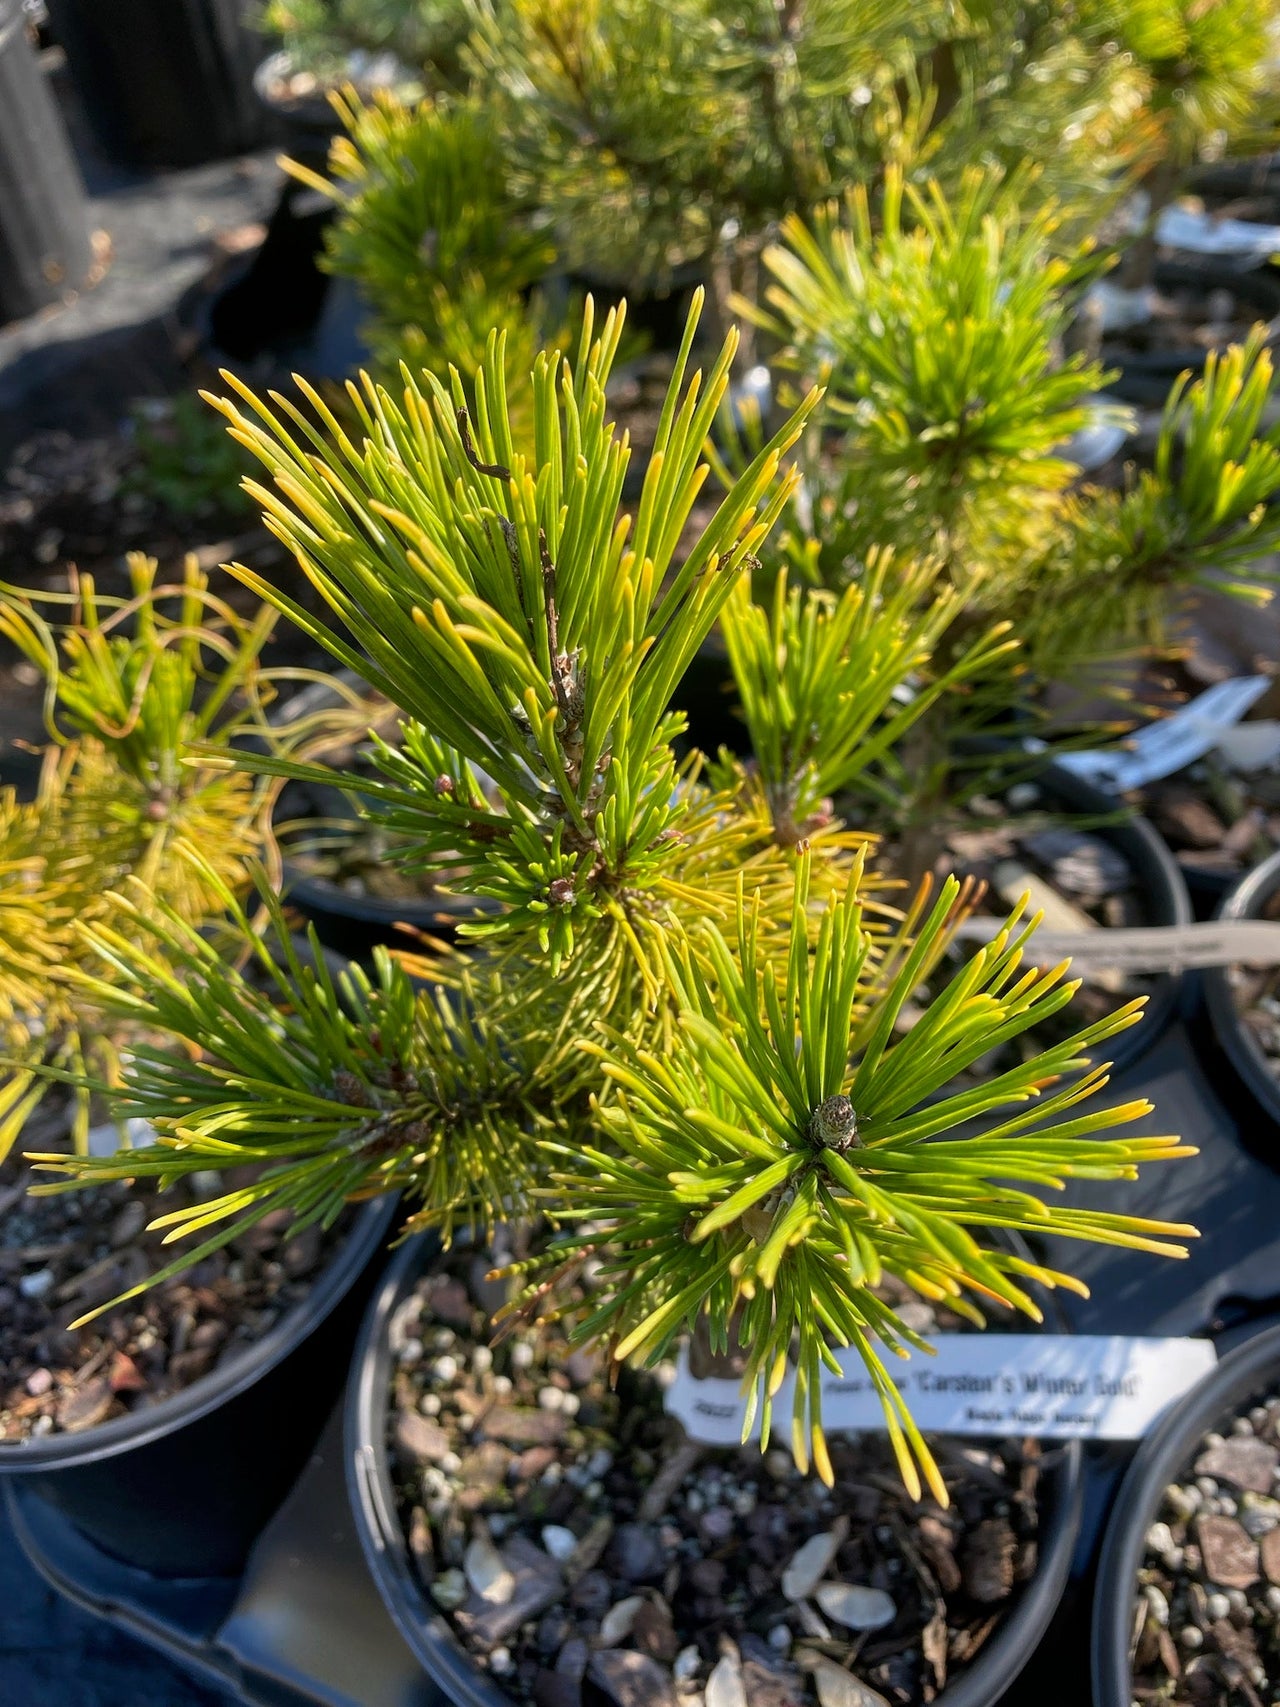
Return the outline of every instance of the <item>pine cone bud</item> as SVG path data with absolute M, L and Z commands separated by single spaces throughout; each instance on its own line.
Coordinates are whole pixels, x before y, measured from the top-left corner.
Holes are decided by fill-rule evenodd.
M 455 782 L 452 776 L 442 773 L 434 779 L 434 793 L 438 796 L 452 796 L 455 790 Z
M 810 1136 L 819 1145 L 842 1153 L 859 1144 L 857 1116 L 850 1099 L 841 1093 L 824 1100 L 812 1114 L 810 1122 Z
M 575 887 L 572 878 L 562 877 L 553 880 L 548 887 L 548 898 L 551 905 L 558 907 L 571 907 L 576 899 Z

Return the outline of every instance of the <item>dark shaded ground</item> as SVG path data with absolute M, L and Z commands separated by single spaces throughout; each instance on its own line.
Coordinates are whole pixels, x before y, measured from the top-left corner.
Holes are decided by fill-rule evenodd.
M 45 1584 L 21 1553 L 0 1504 L 0 1701 L 7 1707 L 227 1707 L 231 1698 L 203 1689 L 150 1650 L 117 1633 L 112 1627 L 63 1599 Z

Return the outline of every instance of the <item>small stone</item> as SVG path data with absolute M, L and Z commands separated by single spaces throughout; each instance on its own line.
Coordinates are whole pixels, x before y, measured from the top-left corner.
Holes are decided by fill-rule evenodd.
M 678 1642 L 670 1608 L 664 1598 L 659 1596 L 644 1599 L 633 1623 L 632 1638 L 638 1649 L 659 1662 L 670 1665 L 678 1649 Z
M 769 1630 L 767 1638 L 769 1645 L 774 1651 L 785 1655 L 790 1651 L 793 1639 L 790 1629 L 784 1624 L 779 1624 L 774 1626 Z
M 1259 1539 L 1280 1525 L 1280 1502 L 1270 1496 L 1246 1492 L 1240 1503 L 1240 1520 L 1247 1533 L 1255 1539 Z
M 95 1377 L 83 1383 L 80 1387 L 69 1389 L 62 1394 L 57 1405 L 56 1418 L 59 1427 L 66 1432 L 76 1432 L 93 1427 L 106 1418 L 116 1399 L 107 1378 Z
M 892 1623 L 898 1614 L 896 1604 L 888 1593 L 876 1588 L 838 1582 L 821 1582 L 814 1591 L 814 1597 L 823 1614 L 846 1628 L 858 1631 L 870 1631 L 883 1628 Z
M 577 1415 L 581 1406 L 581 1400 L 578 1394 L 571 1392 L 562 1392 L 560 1409 L 566 1417 L 571 1418 Z
M 562 1410 L 565 1393 L 559 1388 L 548 1384 L 540 1389 L 537 1396 L 538 1404 L 544 1411 L 557 1412 Z
M 473 1350 L 471 1356 L 471 1366 L 474 1374 L 481 1377 L 491 1372 L 493 1364 L 493 1351 L 488 1345 L 478 1345 Z
M 565 1432 L 566 1420 L 562 1414 L 528 1407 L 494 1407 L 484 1416 L 481 1427 L 485 1437 L 516 1447 L 551 1446 L 559 1442 Z
M 1178 1640 L 1181 1646 L 1190 1651 L 1199 1650 L 1203 1645 L 1203 1633 L 1196 1625 L 1187 1625 L 1180 1631 Z
M 1150 1617 L 1159 1628 L 1167 1628 L 1170 1617 L 1170 1610 L 1168 1600 L 1162 1590 L 1155 1584 L 1147 1584 L 1142 1591 L 1147 1604 Z
M 421 1463 L 441 1461 L 450 1451 L 449 1437 L 443 1428 L 420 1413 L 405 1411 L 397 1415 L 394 1438 L 397 1450 L 406 1457 Z
M 493 1675 L 504 1676 L 514 1671 L 515 1666 L 509 1649 L 504 1646 L 500 1646 L 493 1649 L 488 1657 L 489 1670 Z
M 528 1341 L 518 1341 L 511 1347 L 511 1363 L 513 1368 L 517 1370 L 525 1370 L 532 1366 L 535 1358 L 534 1348 Z
M 430 1592 L 437 1605 L 446 1611 L 452 1611 L 462 1606 L 468 1596 L 468 1583 L 461 1569 L 453 1568 L 438 1575 L 430 1585 Z
M 457 1360 L 451 1355 L 446 1354 L 435 1359 L 431 1369 L 432 1378 L 442 1385 L 448 1385 L 456 1380 L 458 1373 L 458 1367 Z
M 723 1546 L 734 1536 L 736 1524 L 733 1512 L 725 1506 L 715 1506 L 701 1514 L 698 1523 L 698 1535 L 703 1545 L 710 1549 L 714 1549 Z
M 686 1683 L 695 1678 L 700 1668 L 701 1660 L 698 1648 L 694 1645 L 689 1645 L 679 1651 L 672 1665 L 672 1674 L 677 1683 Z
M 787 1481 L 796 1473 L 794 1463 L 790 1455 L 778 1448 L 774 1448 L 765 1453 L 763 1461 L 766 1472 L 774 1481 L 781 1482 Z
M 1263 1494 L 1271 1492 L 1276 1471 L 1280 1464 L 1280 1450 L 1253 1435 L 1231 1435 L 1205 1451 L 1195 1462 L 1196 1474 L 1211 1477 L 1220 1482 L 1227 1482 L 1238 1489 Z
M 1145 1537 L 1145 1544 L 1147 1551 L 1163 1559 L 1169 1554 L 1175 1545 L 1173 1534 L 1167 1523 L 1157 1522 L 1150 1526 Z
M 832 1529 L 813 1536 L 801 1546 L 793 1556 L 782 1576 L 782 1590 L 787 1599 L 797 1603 L 809 1596 L 826 1574 L 847 1534 L 847 1524 L 838 1523 Z
M 486 1533 L 478 1532 L 467 1547 L 464 1559 L 464 1569 L 468 1583 L 476 1595 L 492 1605 L 502 1606 L 509 1602 L 515 1590 L 515 1577 Z
M 425 1348 L 422 1340 L 415 1337 L 410 1337 L 403 1342 L 396 1355 L 398 1363 L 401 1367 L 408 1369 L 416 1368 L 421 1362 L 425 1352 Z
M 1210 1620 L 1216 1622 L 1229 1617 L 1231 1609 L 1231 1604 L 1226 1594 L 1220 1591 L 1216 1591 L 1207 1596 L 1205 1604 L 1205 1611 Z
M 1223 1516 L 1199 1516 L 1196 1526 L 1197 1541 L 1201 1551 L 1205 1574 L 1209 1580 L 1226 1588 L 1246 1588 L 1259 1579 L 1259 1548 L 1235 1519 Z
M 112 1358 L 107 1377 L 113 1393 L 136 1392 L 145 1391 L 149 1384 L 147 1378 L 134 1361 L 122 1351 L 117 1351 Z
M 571 1637 L 563 1643 L 556 1660 L 555 1667 L 558 1674 L 571 1677 L 580 1682 L 585 1675 L 590 1654 L 587 1642 L 580 1637 Z
M 704 1694 L 705 1707 L 748 1707 L 743 1679 L 741 1661 L 736 1651 L 724 1653 L 713 1668 L 708 1678 Z
M 816 1657 L 810 1662 L 820 1707 L 891 1707 L 885 1697 L 855 1677 L 843 1667 L 824 1657 Z
M 54 1383 L 52 1372 L 46 1368 L 38 1368 L 29 1375 L 25 1383 L 25 1387 L 28 1394 L 33 1397 L 42 1397 L 51 1391 Z
M 606 1557 L 610 1567 L 622 1581 L 636 1584 L 660 1581 L 666 1568 L 666 1555 L 659 1536 L 653 1527 L 636 1523 L 627 1523 L 619 1526 L 612 1537 Z
M 578 1544 L 578 1538 L 572 1530 L 560 1525 L 546 1525 L 541 1532 L 541 1540 L 546 1551 L 556 1562 L 565 1563 L 575 1554 Z
M 670 1673 L 647 1656 L 633 1651 L 606 1649 L 592 1655 L 587 1670 L 587 1679 L 601 1690 L 616 1707 L 675 1707 L 675 1697 Z
M 1280 1585 L 1280 1528 L 1276 1528 L 1263 1535 L 1259 1543 L 1259 1551 L 1262 1570 L 1268 1582 L 1274 1585 Z
M 501 1565 L 515 1580 L 509 1596 L 504 1602 L 496 1604 L 476 1594 L 456 1613 L 457 1621 L 481 1650 L 487 1650 L 508 1640 L 526 1622 L 537 1617 L 562 1598 L 566 1588 L 559 1569 L 550 1556 L 517 1534 L 505 1543 L 500 1554 Z
M 55 1275 L 52 1269 L 46 1268 L 22 1276 L 18 1283 L 18 1289 L 22 1296 L 31 1301 L 38 1301 L 47 1295 L 55 1283 Z
M 643 1596 L 634 1595 L 617 1602 L 607 1612 L 601 1624 L 599 1635 L 601 1643 L 606 1647 L 615 1647 L 631 1635 L 636 1617 L 644 1603 Z
M 570 1596 L 571 1604 L 587 1617 L 602 1618 L 612 1601 L 614 1587 L 604 1572 L 597 1570 L 588 1570 L 574 1583 Z

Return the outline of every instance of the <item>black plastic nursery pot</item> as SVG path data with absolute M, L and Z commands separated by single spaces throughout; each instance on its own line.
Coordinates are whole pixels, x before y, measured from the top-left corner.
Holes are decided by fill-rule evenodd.
M 1230 971 L 1227 967 L 1213 967 L 1203 973 L 1205 1004 L 1211 1025 L 1213 1043 L 1226 1070 L 1218 1087 L 1220 1092 L 1242 1118 L 1242 1129 L 1246 1134 L 1264 1129 L 1272 1152 L 1280 1125 L 1280 1086 L 1259 1043 L 1237 1009 Z M 1218 918 L 1237 919 L 1264 918 L 1268 905 L 1280 889 L 1280 851 L 1275 852 L 1229 890 L 1218 911 Z
M 1253 1335 L 1222 1358 L 1216 1369 L 1171 1410 L 1140 1446 L 1123 1480 L 1104 1535 L 1095 1592 L 1091 1646 L 1092 1707 L 1130 1707 L 1132 1699 L 1130 1650 L 1137 1576 L 1143 1558 L 1147 1531 L 1157 1514 L 1165 1487 L 1184 1471 L 1201 1437 L 1280 1376 L 1280 1325 L 1271 1325 Z
M 389 1236 L 396 1205 L 390 1197 L 359 1209 L 350 1232 L 304 1299 L 253 1346 L 163 1402 L 81 1433 L 52 1435 L 0 1448 L 0 1477 L 13 1476 L 62 1512 L 104 1553 L 157 1577 L 233 1577 L 241 1571 L 254 1541 L 306 1463 L 346 1377 L 350 1345 L 376 1272 L 375 1260 Z
M 1162 406 L 1174 381 L 1185 371 L 1197 376 L 1203 369 L 1207 352 L 1206 347 L 1192 344 L 1148 350 L 1135 349 L 1120 340 L 1104 339 L 1101 355 L 1105 366 L 1120 370 L 1108 384 L 1108 393 L 1133 405 Z M 1155 288 L 1167 291 L 1190 286 L 1207 294 L 1216 288 L 1226 288 L 1257 320 L 1271 322 L 1280 312 L 1280 282 L 1269 269 L 1233 270 L 1216 257 L 1196 259 L 1186 256 L 1157 262 L 1154 273 Z
M 62 301 L 83 285 L 92 270 L 93 256 L 84 191 L 63 122 L 27 34 L 21 0 L 0 0 L 0 325 Z
M 247 0 L 48 0 L 54 35 L 64 50 L 94 137 L 109 159 L 133 167 L 190 166 L 264 146 L 275 134 L 254 94 L 251 74 L 261 47 L 247 26 Z
M 363 1323 L 347 1393 L 344 1445 L 348 1485 L 355 1525 L 369 1570 L 395 1624 L 431 1680 L 459 1707 L 510 1707 L 510 1698 L 470 1659 L 424 1591 L 414 1571 L 398 1515 L 387 1446 L 388 1398 L 392 1369 L 389 1324 L 396 1309 L 434 1257 L 437 1246 L 428 1234 L 407 1242 L 388 1267 Z M 1066 1444 L 1054 1468 L 1046 1475 L 1037 1570 L 1014 1607 L 966 1671 L 935 1698 L 941 1707 L 993 1707 L 1013 1684 L 1047 1630 L 1066 1588 L 1081 1517 L 1084 1489 L 1084 1455 L 1078 1440 Z

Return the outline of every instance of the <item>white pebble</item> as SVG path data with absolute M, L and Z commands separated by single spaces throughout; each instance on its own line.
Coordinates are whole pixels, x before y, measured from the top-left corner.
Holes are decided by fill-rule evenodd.
M 454 1475 L 460 1470 L 462 1461 L 459 1455 L 452 1451 L 447 1451 L 440 1460 L 440 1468 L 448 1475 Z
M 472 1371 L 478 1376 L 483 1376 L 491 1371 L 493 1363 L 493 1353 L 490 1347 L 486 1345 L 479 1345 L 474 1348 L 471 1358 Z
M 511 1362 L 513 1367 L 518 1370 L 528 1369 L 534 1361 L 535 1354 L 533 1346 L 525 1341 L 516 1341 L 511 1348 Z
M 812 1536 L 796 1551 L 783 1574 L 781 1583 L 783 1594 L 793 1602 L 802 1600 L 814 1591 L 835 1558 L 844 1536 L 836 1529 Z
M 577 1550 L 578 1539 L 572 1530 L 560 1525 L 546 1525 L 540 1533 L 544 1549 L 554 1559 L 560 1562 L 567 1562 Z
M 504 1676 L 516 1669 L 509 1649 L 503 1646 L 493 1648 L 488 1657 L 488 1665 L 491 1672 L 498 1676 Z
M 442 1407 L 442 1402 L 439 1396 L 433 1393 L 428 1393 L 421 1398 L 420 1409 L 424 1415 L 434 1417 L 440 1414 Z
M 510 1378 L 504 1375 L 499 1375 L 494 1377 L 492 1385 L 495 1395 L 499 1397 L 509 1396 L 513 1389 L 513 1384 Z
M 793 1637 L 790 1630 L 786 1624 L 777 1624 L 769 1630 L 767 1638 L 769 1646 L 777 1652 L 785 1654 L 791 1649 Z
M 820 1582 L 814 1591 L 814 1597 L 822 1611 L 835 1622 L 855 1631 L 869 1631 L 883 1628 L 892 1623 L 897 1613 L 896 1604 L 890 1595 L 877 1588 L 840 1582 Z
M 598 1638 L 604 1647 L 613 1647 L 624 1641 L 631 1635 L 637 1615 L 645 1603 L 643 1596 L 633 1595 L 619 1601 L 610 1608 L 601 1622 Z
M 1237 1416 L 1232 1423 L 1232 1434 L 1239 1436 L 1249 1436 L 1253 1434 L 1253 1426 L 1248 1416 Z
M 757 1503 L 757 1495 L 753 1489 L 745 1488 L 735 1493 L 731 1502 L 732 1509 L 738 1517 L 747 1517 L 755 1510 Z
M 488 1536 L 479 1530 L 469 1544 L 464 1557 L 464 1569 L 467 1582 L 477 1595 L 491 1605 L 505 1605 L 511 1600 L 516 1584 L 515 1577 Z
M 41 1299 L 50 1291 L 56 1281 L 53 1269 L 45 1268 L 21 1277 L 18 1284 L 21 1295 L 25 1298 L 33 1301 Z
M 612 1467 L 614 1460 L 612 1452 L 606 1448 L 597 1448 L 587 1461 L 587 1468 L 590 1475 L 593 1479 L 603 1477 Z
M 1206 1613 L 1210 1620 L 1215 1622 L 1229 1617 L 1231 1609 L 1230 1601 L 1225 1593 L 1219 1591 L 1208 1595 L 1205 1604 Z
M 581 1402 L 580 1398 L 576 1393 L 568 1392 L 562 1392 L 560 1409 L 564 1415 L 571 1417 L 576 1415 L 579 1411 Z
M 434 1379 L 443 1384 L 451 1383 L 456 1379 L 458 1372 L 458 1365 L 456 1359 L 450 1355 L 445 1355 L 436 1359 L 432 1367 L 432 1372 Z
M 1175 1544 L 1172 1532 L 1168 1524 L 1159 1521 L 1151 1525 L 1146 1534 L 1146 1549 L 1160 1558 L 1166 1557 Z
M 693 1644 L 681 1649 L 672 1665 L 672 1677 L 678 1682 L 689 1682 L 698 1674 L 701 1662 L 698 1648 Z
M 710 1673 L 705 1690 L 705 1707 L 748 1707 L 740 1660 L 735 1651 L 723 1654 Z
M 672 1361 L 663 1361 L 658 1364 L 653 1373 L 659 1389 L 665 1391 L 670 1388 L 676 1379 L 677 1373 L 677 1365 Z
M 1195 1485 L 1201 1495 L 1207 1499 L 1215 1497 L 1218 1492 L 1218 1486 L 1215 1480 L 1206 1476 L 1196 1477 Z
M 422 1340 L 417 1338 L 409 1338 L 404 1341 L 398 1353 L 398 1361 L 402 1366 L 411 1367 L 420 1362 L 424 1353 L 424 1346 Z
M 1203 1644 L 1203 1635 L 1199 1628 L 1193 1625 L 1188 1625 L 1183 1628 L 1179 1635 L 1179 1643 L 1188 1650 L 1198 1650 Z

